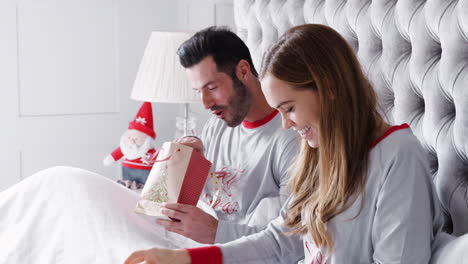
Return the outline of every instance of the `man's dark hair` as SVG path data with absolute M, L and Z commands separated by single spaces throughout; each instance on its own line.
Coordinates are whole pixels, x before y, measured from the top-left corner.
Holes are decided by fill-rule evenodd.
M 223 72 L 234 78 L 235 76 L 235 68 L 240 60 L 244 59 L 249 63 L 252 72 L 257 78 L 258 74 L 254 67 L 250 53 L 244 42 L 234 33 L 225 27 L 220 27 L 212 26 L 195 33 L 191 38 L 187 40 L 178 48 L 177 53 L 179 57 L 181 65 L 185 68 L 188 68 L 199 63 L 200 61 L 209 56 L 212 56 L 219 72 Z

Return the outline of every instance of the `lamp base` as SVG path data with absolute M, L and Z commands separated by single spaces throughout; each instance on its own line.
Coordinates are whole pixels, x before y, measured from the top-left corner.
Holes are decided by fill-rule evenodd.
M 174 137 L 174 139 L 178 139 L 183 137 L 186 136 L 192 136 L 190 135 L 196 136 L 196 118 L 191 116 L 191 117 L 186 118 L 182 117 L 176 117 L 176 131 Z

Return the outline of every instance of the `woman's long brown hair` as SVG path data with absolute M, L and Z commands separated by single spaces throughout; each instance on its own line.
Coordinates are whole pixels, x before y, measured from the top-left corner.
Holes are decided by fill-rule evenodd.
M 326 227 L 327 222 L 348 208 L 364 190 L 367 174 L 369 151 L 373 136 L 381 119 L 376 107 L 376 95 L 371 85 L 363 73 L 360 65 L 351 47 L 335 30 L 323 25 L 308 24 L 291 28 L 276 42 L 264 56 L 260 78 L 269 74 L 292 85 L 296 89 L 311 89 L 317 91 L 320 103 L 319 142 L 317 149 L 310 148 L 305 140 L 302 141 L 299 155 L 292 167 L 289 185 L 292 192 L 293 199 L 290 205 L 285 223 L 293 229 L 294 234 L 310 234 L 317 246 L 333 250 L 333 240 Z

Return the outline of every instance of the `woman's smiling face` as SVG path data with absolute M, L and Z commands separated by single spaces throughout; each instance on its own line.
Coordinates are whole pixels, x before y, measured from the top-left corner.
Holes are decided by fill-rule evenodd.
M 285 129 L 292 128 L 299 133 L 302 138 L 307 141 L 310 147 L 315 148 L 319 148 L 319 129 L 320 111 L 319 96 L 318 92 L 311 89 L 299 89 L 294 87 L 290 84 L 279 79 L 268 72 L 262 79 L 261 82 L 262 90 L 269 105 L 274 108 L 278 109 L 282 116 L 283 126 Z

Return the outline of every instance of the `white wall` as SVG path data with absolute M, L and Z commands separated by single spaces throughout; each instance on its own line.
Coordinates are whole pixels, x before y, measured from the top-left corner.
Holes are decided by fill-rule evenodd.
M 2 170 L 0 177 L 0 191 L 37 171 L 55 165 L 67 165 L 81 167 L 116 179 L 120 172 L 119 166 L 103 167 L 101 160 L 118 145 L 120 136 L 141 105 L 129 99 L 134 78 L 150 32 L 156 30 L 176 30 L 180 28 L 178 5 L 177 1 L 151 0 L 41 0 L 1 0 L 0 8 L 0 121 L 2 125 L 0 131 L 0 163 Z M 159 136 L 158 143 L 172 137 L 171 124 L 178 107 L 174 105 L 155 105 L 155 126 Z
M 180 20 L 181 26 L 185 29 L 195 31 L 214 25 L 223 26 L 228 26 L 231 30 L 235 31 L 234 17 L 233 4 L 233 0 L 179 0 Z
M 1 125 L 0 134 L 0 165 L 2 169 L 0 176 L 0 191 L 42 169 L 57 165 L 68 165 L 87 169 L 115 179 L 120 177 L 120 166 L 103 167 L 101 160 L 117 146 L 121 135 L 140 107 L 141 103 L 129 99 L 134 79 L 147 41 L 151 31 L 197 30 L 212 25 L 228 24 L 233 25 L 232 0 L 167 1 L 159 0 L 0 0 L 0 121 Z M 175 116 L 183 114 L 183 106 L 172 104 L 153 104 L 154 122 L 158 137 L 156 142 L 157 146 L 174 137 Z M 209 114 L 198 105 L 192 105 L 192 111 L 199 119 L 198 132 Z

